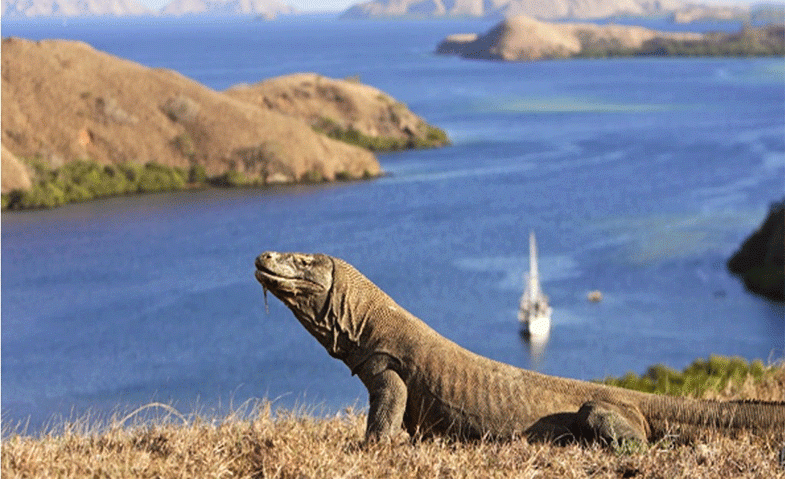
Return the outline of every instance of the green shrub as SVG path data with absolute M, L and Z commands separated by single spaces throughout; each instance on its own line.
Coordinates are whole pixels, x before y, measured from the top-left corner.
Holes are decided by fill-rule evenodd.
M 12 206 L 21 209 L 52 208 L 60 205 L 65 202 L 65 196 L 62 190 L 51 183 L 41 183 L 31 187 L 29 190 L 19 192 Z
M 449 144 L 449 139 L 444 131 L 431 125 L 425 125 L 425 135 L 421 137 L 403 137 L 405 138 L 374 136 L 367 135 L 352 127 L 342 128 L 334 119 L 327 117 L 321 117 L 312 128 L 316 131 L 337 140 L 374 151 L 394 151 L 417 148 L 429 148 L 443 146 Z
M 681 372 L 663 365 L 657 365 L 650 367 L 644 375 L 640 376 L 630 372 L 619 378 L 608 377 L 602 382 L 606 384 L 645 392 L 672 395 L 686 395 L 700 397 L 708 391 L 722 391 L 729 385 L 741 385 L 749 376 L 758 381 L 764 376 L 767 369 L 759 359 L 750 363 L 742 358 L 711 355 L 708 360 L 700 359 L 696 360 Z
M 121 165 L 108 165 L 104 167 L 102 181 L 107 191 L 111 192 L 110 195 L 114 195 L 125 194 L 133 192 L 136 190 L 134 183 L 130 181 Z
M 347 171 L 343 170 L 341 171 L 337 171 L 335 174 L 335 179 L 338 181 L 348 181 L 353 179 L 352 175 Z
M 67 164 L 58 169 L 42 171 L 37 177 L 37 182 L 28 191 L 15 191 L 3 196 L 2 209 L 15 209 L 48 208 L 67 203 L 79 202 L 99 198 L 139 192 L 151 192 L 183 189 L 191 174 L 179 168 L 172 168 L 152 163 L 144 165 L 133 163 L 116 164 L 103 166 L 89 160 L 78 160 Z M 202 175 L 206 175 L 202 168 Z
M 95 195 L 86 188 L 80 185 L 71 183 L 64 185 L 63 189 L 64 195 L 64 203 L 71 203 L 87 201 L 95 198 Z
M 206 170 L 205 165 L 195 164 L 190 167 L 188 174 L 188 182 L 195 184 L 203 184 L 207 183 L 208 179 Z
M 304 173 L 301 178 L 301 181 L 305 183 L 316 183 L 324 181 L 324 177 L 321 172 L 312 169 Z
M 226 187 L 232 187 L 247 186 L 249 182 L 248 178 L 241 172 L 234 170 L 230 170 L 214 178 L 209 182 L 215 186 Z
M 157 192 L 184 189 L 186 182 L 185 176 L 181 171 L 179 172 L 174 169 L 153 163 L 147 163 L 142 170 L 137 182 L 136 192 Z

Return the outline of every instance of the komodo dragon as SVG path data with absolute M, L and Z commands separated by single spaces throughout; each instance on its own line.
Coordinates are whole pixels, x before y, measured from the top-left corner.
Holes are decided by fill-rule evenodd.
M 321 254 L 264 252 L 256 260 L 256 277 L 266 291 L 270 291 L 289 307 L 299 321 L 327 350 L 330 355 L 343 361 L 368 389 L 370 405 L 365 438 L 369 441 L 395 436 L 404 427 L 412 435 L 444 434 L 460 438 L 506 438 L 599 440 L 609 444 L 626 440 L 642 442 L 672 435 L 683 440 L 694 439 L 703 429 L 746 430 L 781 438 L 785 430 L 785 402 L 738 401 L 734 402 L 708 401 L 648 394 L 582 381 L 549 376 L 504 364 L 473 353 L 445 338 L 394 302 L 391 298 L 354 268 L 342 260 Z

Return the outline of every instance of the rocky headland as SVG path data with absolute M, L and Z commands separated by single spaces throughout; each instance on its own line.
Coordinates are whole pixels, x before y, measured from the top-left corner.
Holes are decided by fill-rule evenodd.
M 745 240 L 737 252 L 727 261 L 728 270 L 742 278 L 747 288 L 751 291 L 777 301 L 785 301 L 785 199 L 781 202 L 773 204 L 761 227 Z
M 333 138 L 356 144 L 375 151 L 382 151 L 445 146 L 450 142 L 443 131 L 430 125 L 404 105 L 378 89 L 361 83 L 355 78 L 339 80 L 326 77 L 313 73 L 301 73 L 271 79 L 252 85 L 239 85 L 228 89 L 225 93 L 233 98 L 303 120 L 316 130 Z
M 785 26 L 774 25 L 758 28 L 747 28 L 735 34 L 711 33 L 707 34 L 662 32 L 638 26 L 602 25 L 587 23 L 551 23 L 539 21 L 527 16 L 517 16 L 506 19 L 484 34 L 460 34 L 448 36 L 437 46 L 437 53 L 458 55 L 465 58 L 512 61 L 524 61 L 582 57 L 594 57 L 654 55 L 705 56 L 718 55 L 785 55 Z
M 220 93 L 170 70 L 149 68 L 96 50 L 82 42 L 50 40 L 36 42 L 10 37 L 2 41 L 2 178 L 3 206 L 18 207 L 50 206 L 105 195 L 96 191 L 119 175 L 137 180 L 151 174 L 167 176 L 166 185 L 150 184 L 150 189 L 172 189 L 190 182 L 209 182 L 221 185 L 267 184 L 342 180 L 380 176 L 382 169 L 370 150 L 336 140 L 313 126 L 328 116 L 337 124 L 352 126 L 370 137 L 374 134 L 415 138 L 422 129 L 424 139 L 433 128 L 384 93 L 352 81 L 334 80 L 312 74 L 279 78 L 258 85 L 232 88 Z M 368 94 L 391 109 L 386 116 L 368 107 Z M 148 190 L 144 185 L 128 184 L 124 179 L 121 189 L 107 194 Z M 63 178 L 78 174 L 92 177 L 96 185 L 80 184 L 78 177 L 69 183 Z M 32 191 L 49 200 L 24 201 L 23 191 Z M 329 87 L 319 94 L 318 85 L 323 83 Z M 302 91 L 312 91 L 311 97 L 303 97 Z M 309 80 L 315 90 L 307 90 Z M 142 165 L 155 165 L 140 171 Z

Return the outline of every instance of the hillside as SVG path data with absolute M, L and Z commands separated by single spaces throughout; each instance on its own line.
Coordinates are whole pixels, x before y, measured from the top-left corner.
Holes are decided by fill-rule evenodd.
M 437 53 L 458 55 L 465 58 L 512 61 L 524 61 L 579 57 L 594 57 L 648 55 L 707 56 L 756 56 L 785 54 L 785 27 L 776 25 L 759 28 L 748 28 L 734 34 L 711 33 L 707 34 L 662 32 L 635 26 L 585 24 L 581 23 L 546 23 L 523 15 L 506 19 L 484 34 L 459 34 L 447 36 L 437 47 Z
M 443 146 L 449 142 L 444 132 L 428 124 L 421 118 L 380 90 L 351 79 L 345 80 L 332 79 L 313 73 L 302 73 L 270 79 L 253 85 L 236 86 L 226 91 L 227 96 L 303 120 L 315 129 L 335 138 L 351 142 L 375 150 L 392 150 L 409 148 Z
M 456 17 L 466 16 L 477 17 L 507 17 L 521 15 L 542 19 L 568 18 L 577 19 L 602 18 L 617 15 L 656 15 L 674 11 L 683 7 L 683 2 L 676 0 L 653 1 L 647 0 L 556 0 L 552 1 L 532 0 L 500 0 L 489 2 L 482 0 L 465 0 L 450 2 L 439 0 L 375 0 L 354 5 L 345 11 L 343 16 L 349 18 L 358 18 L 404 16 L 435 17 L 451 16 Z
M 84 43 L 56 40 L 35 42 L 10 37 L 2 41 L 2 146 L 18 158 L 33 161 L 41 170 L 50 170 L 79 159 L 90 159 L 100 164 L 153 163 L 184 169 L 200 166 L 209 177 L 235 171 L 264 183 L 374 176 L 381 173 L 379 163 L 369 151 L 328 138 L 298 119 L 236 99 L 208 88 L 173 71 L 149 68 L 96 50 Z M 3 184 L 11 180 L 4 169 Z

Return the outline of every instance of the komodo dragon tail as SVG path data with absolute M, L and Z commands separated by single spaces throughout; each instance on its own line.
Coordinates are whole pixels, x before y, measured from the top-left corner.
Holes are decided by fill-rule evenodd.
M 726 401 L 698 400 L 665 396 L 651 396 L 641 404 L 641 410 L 647 419 L 651 429 L 650 434 L 652 438 L 677 437 L 681 440 L 694 440 L 707 431 L 748 431 L 761 435 L 771 435 L 780 441 L 785 440 L 785 402 L 772 402 L 752 400 Z

